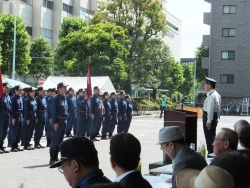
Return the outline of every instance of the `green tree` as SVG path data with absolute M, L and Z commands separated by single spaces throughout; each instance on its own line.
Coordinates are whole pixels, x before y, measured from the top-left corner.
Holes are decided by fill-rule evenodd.
M 31 42 L 30 50 L 30 54 L 32 59 L 31 64 L 28 65 L 29 70 L 29 74 L 34 78 L 35 81 L 39 80 L 37 79 L 42 76 L 47 77 L 52 73 L 53 69 L 53 64 L 54 60 L 52 48 L 51 47 L 46 40 L 42 37 L 34 38 L 36 39 Z
M 30 55 L 29 57 L 30 49 L 29 47 L 30 43 L 29 36 L 26 30 L 26 25 L 23 19 L 17 16 L 16 19 L 16 54 L 15 65 L 15 69 L 18 75 L 25 75 L 29 73 L 28 65 L 30 64 L 31 60 Z M 10 75 L 12 71 L 13 50 L 13 46 L 14 24 L 14 15 L 10 14 L 0 14 L 0 23 L 2 23 L 4 27 L 4 31 L 0 34 L 0 41 L 2 41 L 1 48 L 2 46 L 2 63 L 3 73 Z
M 1 45 L 2 41 L 0 41 L 0 67 L 2 64 L 2 57 L 1 52 L 2 50 Z M 1 34 L 4 30 L 4 27 L 2 23 L 0 23 L 0 32 Z
M 181 67 L 183 71 L 184 82 L 183 83 L 178 89 L 179 92 L 183 94 L 183 96 L 190 98 L 191 98 L 192 95 L 193 97 L 194 76 L 193 78 L 194 73 L 193 64 L 191 64 L 185 63 L 181 65 Z
M 74 32 L 69 34 L 65 37 L 60 39 L 56 51 L 55 62 L 57 70 L 60 70 L 63 75 L 72 76 L 82 76 L 87 74 L 87 68 L 88 56 L 92 56 L 91 61 L 91 75 L 94 76 L 110 76 L 110 77 L 116 88 L 120 88 L 123 82 L 126 81 L 128 74 L 127 76 L 126 70 L 127 66 L 124 60 L 128 53 L 126 46 L 128 46 L 129 42 L 128 37 L 127 37 L 123 28 L 112 23 L 106 22 L 105 24 L 101 23 L 87 27 L 88 26 L 83 27 L 82 30 Z
M 81 30 L 83 27 L 87 26 L 87 22 L 83 19 L 79 17 L 68 17 L 64 18 L 62 23 L 61 24 L 61 29 L 59 35 L 59 39 L 66 37 L 68 34 L 73 32 Z
M 208 69 L 202 69 L 202 57 L 208 57 L 209 55 L 209 48 L 204 48 L 204 46 L 200 45 L 201 46 L 197 47 L 196 54 L 196 75 L 197 83 L 199 83 L 203 80 L 204 80 L 207 75 L 208 77 Z
M 107 1 L 100 1 L 99 5 L 100 12 L 96 12 L 91 22 L 93 24 L 99 23 L 107 20 L 120 26 L 124 28 L 127 32 L 128 38 L 129 36 L 131 46 L 129 52 L 128 59 L 127 61 L 132 65 L 127 67 L 127 71 L 128 77 L 124 85 L 124 89 L 129 93 L 131 92 L 131 85 L 133 82 L 134 78 L 132 77 L 132 73 L 140 70 L 133 66 L 139 53 L 139 51 L 142 51 L 146 49 L 147 45 L 145 42 L 150 40 L 154 38 L 160 38 L 166 34 L 166 17 L 162 9 L 162 5 L 159 0 L 132 0 L 128 2 L 127 0 L 111 0 Z M 139 63 L 138 61 L 135 63 Z

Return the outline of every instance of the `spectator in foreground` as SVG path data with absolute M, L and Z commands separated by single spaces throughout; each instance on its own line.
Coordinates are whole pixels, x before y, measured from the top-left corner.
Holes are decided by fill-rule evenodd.
M 244 153 L 238 151 L 234 151 L 229 153 L 223 154 L 221 154 L 215 157 L 210 164 L 210 166 L 214 165 L 224 169 L 225 170 L 233 177 L 235 183 L 235 187 L 239 187 L 241 188 L 245 187 L 249 188 L 250 186 L 250 160 L 249 156 Z
M 114 182 L 118 182 L 125 188 L 151 188 L 151 186 L 148 181 L 143 178 L 140 171 L 137 170 L 137 167 L 140 160 L 141 146 L 139 140 L 131 134 L 129 133 L 120 133 L 112 137 L 112 138 L 110 142 L 110 160 L 111 166 L 116 173 L 119 177 L 114 180 Z
M 238 138 L 237 133 L 232 130 L 228 128 L 222 128 L 221 130 L 216 136 L 212 145 L 213 145 L 213 150 L 215 155 L 218 155 L 224 153 L 228 153 L 237 150 L 238 140 Z
M 156 144 L 161 145 L 161 150 L 163 150 L 164 154 L 167 154 L 174 162 L 174 167 L 173 172 L 172 179 L 166 181 L 170 183 L 172 180 L 172 188 L 176 188 L 176 176 L 179 171 L 183 169 L 190 168 L 194 169 L 201 170 L 207 166 L 207 164 L 204 158 L 199 154 L 193 150 L 190 149 L 190 147 L 185 145 L 184 136 L 178 126 L 168 126 L 161 129 L 160 128 L 159 135 L 159 142 Z
M 241 152 L 245 153 L 250 156 L 250 126 L 246 126 L 248 127 L 243 128 L 240 134 L 240 137 L 239 138 L 241 146 L 245 149 L 243 150 L 238 151 Z
M 176 178 L 177 186 L 179 188 L 230 188 L 234 188 L 234 181 L 232 177 L 228 172 L 223 169 L 216 166 L 206 166 L 202 171 L 193 169 L 186 169 L 182 170 L 178 173 Z
M 100 184 L 96 184 L 89 187 L 87 188 L 123 188 L 120 183 L 114 182 L 115 183 L 110 183 Z
M 249 126 L 249 125 L 248 121 L 244 120 L 239 120 L 234 124 L 233 128 L 234 126 L 234 130 L 237 134 L 239 138 L 242 129 L 248 126 Z
M 64 141 L 60 145 L 61 157 L 60 161 L 49 167 L 52 168 L 58 167 L 59 171 L 63 174 L 71 187 L 76 188 L 87 188 L 91 185 L 101 183 L 110 183 L 111 181 L 105 177 L 101 169 L 99 169 L 99 163 L 97 151 L 92 141 L 85 137 L 75 137 Z

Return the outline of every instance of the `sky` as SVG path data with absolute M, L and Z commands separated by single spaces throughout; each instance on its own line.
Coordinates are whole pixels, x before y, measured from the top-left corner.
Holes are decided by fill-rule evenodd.
M 209 32 L 210 27 L 207 25 L 203 24 L 203 13 L 206 12 L 210 12 L 210 4 L 206 2 L 203 0 L 167 0 L 167 9 L 168 11 L 182 22 L 182 35 L 181 44 L 181 58 L 193 58 L 194 56 L 194 52 L 198 46 L 202 43 L 202 36 L 205 35 L 209 35 L 210 30 Z

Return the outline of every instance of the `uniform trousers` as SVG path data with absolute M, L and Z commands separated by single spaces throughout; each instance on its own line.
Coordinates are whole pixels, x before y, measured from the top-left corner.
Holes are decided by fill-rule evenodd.
M 20 142 L 22 133 L 22 115 L 20 114 L 16 115 L 15 114 L 14 120 L 15 118 L 15 123 L 13 126 L 12 122 L 10 126 L 11 132 L 11 142 L 12 144 L 16 144 Z
M 101 133 L 102 137 L 106 137 L 106 135 L 109 129 L 109 126 L 111 114 L 110 112 L 108 113 L 106 113 L 104 117 L 105 117 L 105 120 L 103 120 L 103 125 Z
M 211 123 L 211 128 L 208 130 L 206 125 L 207 121 L 207 114 L 205 113 L 203 113 L 203 128 L 206 141 L 208 153 L 213 153 L 213 148 L 212 144 L 214 141 L 216 133 L 216 129 L 218 121 L 218 117 L 217 113 L 214 113 L 213 115 L 213 119 Z
M 49 118 L 47 113 L 45 113 L 45 123 L 46 121 L 45 126 L 46 138 L 47 140 L 51 140 L 51 124 L 49 122 Z
M 90 135 L 92 136 L 96 136 L 96 135 L 98 131 L 100 122 L 101 114 L 100 112 L 95 112 L 95 114 L 93 115 L 95 115 L 94 119 L 91 120 Z
M 7 135 L 7 132 L 9 123 L 10 117 L 9 113 L 0 113 L 0 147 L 2 143 L 3 144 L 5 139 Z
M 113 136 L 112 135 L 114 131 L 116 122 L 117 122 L 117 118 L 115 114 L 111 120 L 110 119 L 109 126 L 108 130 L 109 136 Z
M 74 124 L 75 114 L 75 110 L 70 110 L 69 113 L 70 114 L 68 118 L 67 116 L 66 134 L 70 134 Z
M 123 131 L 124 129 L 126 115 L 123 115 L 121 120 L 120 120 L 118 115 L 118 120 L 117 133 L 119 133 Z
M 31 140 L 33 133 L 36 121 L 36 116 L 34 115 L 32 115 L 31 119 L 30 117 L 30 122 L 28 126 L 25 118 L 23 123 L 25 124 L 23 131 L 24 132 L 23 139 L 23 143 L 25 144 L 29 144 Z
M 85 133 L 87 128 L 86 123 L 86 112 L 77 112 L 77 126 L 76 135 L 79 136 L 84 136 Z
M 65 120 L 61 119 L 58 119 L 58 122 L 59 128 L 56 130 L 53 129 L 52 132 L 52 136 L 50 148 L 50 154 L 55 154 L 59 152 L 59 146 L 60 144 L 63 140 L 65 132 L 66 124 Z
M 131 114 L 127 114 L 127 118 L 126 116 L 127 120 L 125 122 L 123 132 L 126 132 L 127 133 L 129 129 L 131 123 L 132 117 L 132 115 Z
M 34 140 L 35 142 L 39 142 L 40 141 L 43 134 L 44 127 L 45 121 L 45 112 L 38 112 L 37 115 L 38 120 L 35 126 Z

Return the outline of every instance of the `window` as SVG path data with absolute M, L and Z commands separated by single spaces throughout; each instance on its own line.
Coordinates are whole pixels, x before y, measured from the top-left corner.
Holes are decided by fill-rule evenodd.
M 41 5 L 49 9 L 53 10 L 53 2 L 48 0 L 43 0 L 43 5 Z
M 52 39 L 53 37 L 53 35 L 52 30 L 44 29 L 46 28 L 41 28 L 41 36 Z
M 223 6 L 223 13 L 226 14 L 236 14 L 237 10 L 237 6 L 233 5 L 227 5 Z
M 21 1 L 30 5 L 33 5 L 33 0 L 21 0 Z
M 235 51 L 222 51 L 221 54 L 221 59 L 224 60 L 234 60 L 235 58 Z
M 232 74 L 221 74 L 220 79 L 220 83 L 234 83 L 234 75 Z
M 27 26 L 26 29 L 26 30 L 31 37 L 32 35 L 32 27 Z
M 73 7 L 69 5 L 63 3 L 63 11 L 70 13 L 68 14 L 73 14 Z
M 223 28 L 222 31 L 222 36 L 225 37 L 235 37 L 236 35 L 236 29 L 234 28 Z

